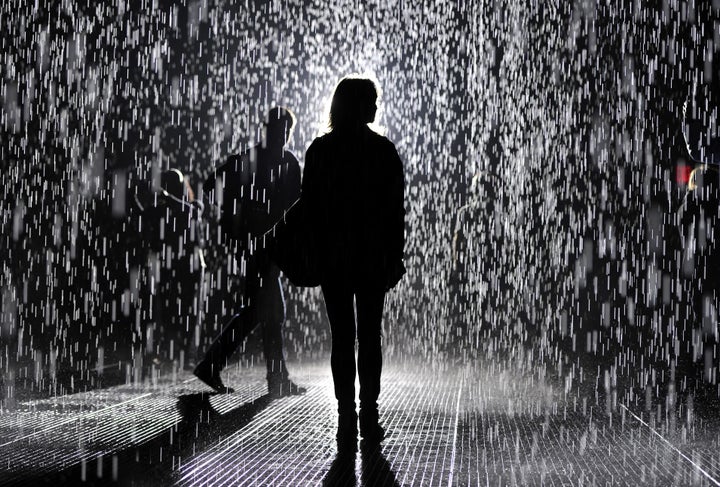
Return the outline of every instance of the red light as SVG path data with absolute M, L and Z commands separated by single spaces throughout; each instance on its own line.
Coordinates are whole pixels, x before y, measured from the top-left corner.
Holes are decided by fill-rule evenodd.
M 684 185 L 688 184 L 693 167 L 688 165 L 682 164 L 678 164 L 676 167 L 676 182 L 679 184 Z

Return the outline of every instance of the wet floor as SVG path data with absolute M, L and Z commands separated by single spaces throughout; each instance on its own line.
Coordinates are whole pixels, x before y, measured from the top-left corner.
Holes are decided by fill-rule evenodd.
M 127 384 L 46 399 L 20 400 L 14 410 L 4 410 L 0 419 L 0 485 L 249 485 L 438 485 L 720 485 L 720 459 L 718 430 L 679 410 L 660 414 L 604 404 L 602 398 L 511 368 L 481 364 L 432 366 L 420 362 L 390 363 L 385 368 L 381 398 L 381 419 L 389 434 L 379 448 L 361 449 L 355 454 L 338 456 L 334 438 L 336 422 L 329 365 L 324 362 L 290 364 L 294 380 L 308 389 L 305 395 L 272 400 L 266 393 L 263 367 L 237 366 L 229 368 L 225 381 L 238 390 L 230 395 L 210 394 L 208 389 L 188 373 L 163 376 L 153 381 Z

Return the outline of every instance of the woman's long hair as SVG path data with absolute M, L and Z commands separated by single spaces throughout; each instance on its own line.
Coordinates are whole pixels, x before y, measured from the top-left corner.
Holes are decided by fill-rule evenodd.
M 371 79 L 353 76 L 349 76 L 342 79 L 335 88 L 331 104 L 329 120 L 329 126 L 331 130 L 355 127 L 371 122 L 376 110 L 376 103 L 378 96 L 378 90 L 376 85 Z

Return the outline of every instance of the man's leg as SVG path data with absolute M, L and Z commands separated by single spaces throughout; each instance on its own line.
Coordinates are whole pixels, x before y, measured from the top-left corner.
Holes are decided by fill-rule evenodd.
M 263 349 L 267 366 L 268 391 L 273 397 L 278 397 L 305 393 L 306 389 L 298 386 L 290 381 L 283 350 L 282 326 L 285 320 L 285 303 L 279 276 L 279 269 L 273 265 L 263 276 L 261 289 L 259 295 L 258 307 L 260 320 L 263 328 Z
M 279 271 L 271 269 L 262 276 L 262 286 L 259 293 L 259 309 L 260 321 L 263 326 L 263 349 L 267 366 L 267 377 L 268 381 L 275 378 L 288 379 L 288 374 L 283 351 L 282 328 L 285 318 L 285 304 L 279 277 Z
M 251 318 L 253 314 L 252 310 L 245 308 L 231 318 L 223 327 L 220 333 L 213 342 L 205 354 L 203 361 L 210 363 L 220 371 L 227 365 L 227 360 L 242 343 L 255 326 Z
M 229 358 L 258 324 L 259 295 L 260 281 L 256 267 L 250 259 L 247 265 L 247 273 L 244 297 L 244 307 L 226 323 L 220 333 L 206 352 L 204 357 L 198 364 L 194 371 L 195 375 L 218 392 L 232 392 L 232 389 L 224 386 L 219 374 L 226 365 Z
M 363 290 L 356 293 L 358 328 L 358 371 L 360 386 L 360 428 L 363 439 L 379 441 L 385 435 L 378 423 L 378 409 L 377 400 L 379 395 L 382 366 L 381 333 L 381 324 L 385 292 L 381 290 Z

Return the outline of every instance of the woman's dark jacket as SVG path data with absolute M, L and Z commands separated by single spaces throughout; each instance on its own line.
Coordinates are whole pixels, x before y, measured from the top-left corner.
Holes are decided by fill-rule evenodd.
M 324 282 L 344 281 L 361 286 L 383 287 L 402 263 L 404 243 L 404 183 L 403 166 L 393 143 L 363 125 L 353 130 L 335 130 L 314 140 L 306 152 L 302 186 L 302 199 L 319 257 L 322 278 Z

